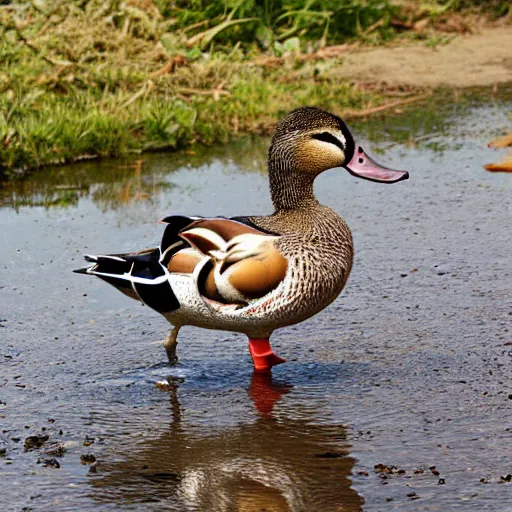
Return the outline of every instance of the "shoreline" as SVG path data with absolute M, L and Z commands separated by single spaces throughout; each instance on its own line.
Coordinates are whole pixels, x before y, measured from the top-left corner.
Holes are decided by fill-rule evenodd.
M 117 52 L 109 51 L 74 61 L 54 58 L 42 45 L 51 46 L 45 38 L 27 40 L 22 45 L 16 38 L 9 42 L 11 53 L 5 70 L 0 73 L 0 108 L 6 112 L 0 119 L 0 180 L 17 179 L 44 167 L 106 157 L 116 157 L 149 152 L 183 150 L 197 144 L 209 145 L 228 142 L 241 136 L 268 134 L 281 116 L 291 109 L 305 105 L 314 105 L 336 113 L 347 120 L 412 108 L 442 87 L 464 90 L 474 86 L 493 88 L 512 82 L 512 59 L 494 49 L 512 47 L 512 26 L 508 16 L 490 24 L 478 19 L 478 33 L 414 41 L 399 39 L 373 47 L 363 46 L 358 41 L 324 47 L 305 53 L 298 47 L 279 56 L 258 52 L 252 55 L 235 48 L 231 52 L 190 53 L 175 51 L 170 58 L 151 38 L 142 40 L 139 36 L 114 33 L 119 38 Z M 91 29 L 86 19 L 78 19 L 76 27 L 59 27 L 63 41 L 74 35 L 70 31 L 80 29 L 85 39 Z M 95 31 L 92 45 L 106 44 L 105 34 Z

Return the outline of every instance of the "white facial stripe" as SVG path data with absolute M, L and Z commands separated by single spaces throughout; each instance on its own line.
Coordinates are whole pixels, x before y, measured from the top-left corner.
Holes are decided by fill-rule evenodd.
M 311 137 L 315 140 L 322 142 L 325 144 L 329 144 L 337 147 L 343 151 L 346 147 L 346 139 L 342 132 L 338 131 L 332 131 L 322 130 L 324 131 L 314 133 Z
M 317 139 L 312 139 L 312 141 L 318 148 L 325 153 L 336 155 L 344 155 L 344 151 L 335 143 Z M 336 139 L 343 143 L 340 137 L 336 137 Z
M 341 132 L 328 132 L 332 135 L 337 139 L 338 139 L 344 148 L 346 147 L 346 139 Z

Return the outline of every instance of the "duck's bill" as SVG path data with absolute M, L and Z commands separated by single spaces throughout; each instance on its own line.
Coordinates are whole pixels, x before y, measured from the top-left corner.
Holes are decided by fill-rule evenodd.
M 354 154 L 350 162 L 344 166 L 351 174 L 357 177 L 377 182 L 386 183 L 393 183 L 404 180 L 409 179 L 409 173 L 406 171 L 390 169 L 379 164 L 365 153 L 361 146 L 356 146 Z

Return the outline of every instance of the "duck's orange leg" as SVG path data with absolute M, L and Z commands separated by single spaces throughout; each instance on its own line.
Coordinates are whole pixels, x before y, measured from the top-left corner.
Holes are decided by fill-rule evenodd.
M 270 371 L 273 366 L 286 362 L 286 360 L 274 354 L 271 347 L 268 339 L 253 339 L 249 338 L 249 349 L 254 365 L 255 371 Z

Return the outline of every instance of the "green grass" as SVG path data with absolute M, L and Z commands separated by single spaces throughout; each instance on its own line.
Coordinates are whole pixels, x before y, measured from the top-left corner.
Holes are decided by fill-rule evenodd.
M 329 68 L 339 64 L 340 59 L 332 58 L 318 62 L 299 58 L 327 44 L 356 39 L 373 42 L 397 36 L 390 20 L 405 14 L 409 20 L 460 7 L 458 2 L 425 2 L 419 10 L 398 9 L 397 4 L 388 0 L 283 0 L 177 1 L 155 0 L 39 0 L 30 3 L 4 0 L 0 16 L 0 176 L 12 177 L 48 164 L 69 162 L 85 157 L 116 156 L 134 152 L 182 148 L 194 143 L 211 144 L 249 133 L 267 133 L 279 117 L 294 107 L 313 104 L 341 114 L 377 106 L 384 100 L 383 96 L 329 78 Z M 258 63 L 258 59 L 281 58 L 279 67 Z
M 227 141 L 234 133 L 266 133 L 276 119 L 292 107 L 312 103 L 337 112 L 345 108 L 362 108 L 378 103 L 379 97 L 374 94 L 368 94 L 347 85 L 328 81 L 319 83 L 312 79 L 299 82 L 278 83 L 275 77 L 268 77 L 259 69 L 247 68 L 227 78 L 225 86 L 230 93 L 217 99 L 212 96 L 192 96 L 185 101 L 168 92 L 149 94 L 130 103 L 130 93 L 105 92 L 99 100 L 94 91 L 74 89 L 65 94 L 33 88 L 31 96 L 20 91 L 12 95 L 3 95 L 0 101 L 0 140 L 3 146 L 0 156 L 0 167 L 5 170 L 41 167 L 49 163 L 66 162 L 85 155 L 115 156 L 132 151 L 182 148 L 196 141 L 208 144 Z

